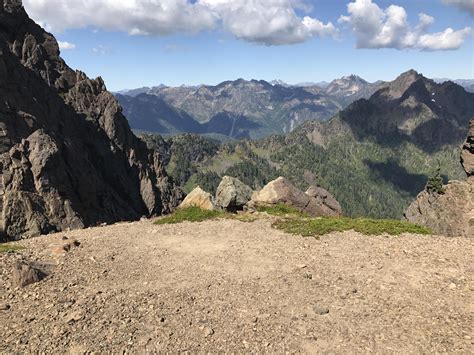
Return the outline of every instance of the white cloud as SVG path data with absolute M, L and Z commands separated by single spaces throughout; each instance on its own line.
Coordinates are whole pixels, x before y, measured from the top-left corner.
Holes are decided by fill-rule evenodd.
M 53 0 L 23 0 L 23 4 L 32 18 L 44 26 L 47 30 L 55 32 L 73 28 L 82 28 L 90 26 L 110 30 L 125 31 L 132 35 L 144 34 L 155 35 L 165 35 L 177 32 L 184 32 L 191 33 L 214 27 L 214 18 L 207 8 L 199 4 L 193 4 L 186 0 Z
M 472 0 L 443 0 L 444 3 L 455 6 L 462 10 L 466 11 L 472 16 L 474 16 L 474 1 Z
M 300 43 L 314 37 L 324 37 L 328 36 L 333 37 L 337 35 L 337 31 L 334 25 L 330 22 L 326 24 L 314 18 L 307 16 L 302 18 L 297 15 L 295 9 L 300 9 L 308 12 L 311 8 L 301 1 L 283 0 L 200 0 L 199 3 L 208 7 L 222 23 L 224 28 L 236 37 L 250 42 L 254 42 L 267 45 L 278 45 Z
M 220 25 L 239 39 L 267 45 L 279 45 L 303 42 L 311 38 L 337 35 L 337 30 L 332 23 L 324 23 L 310 16 L 298 17 L 297 10 L 307 12 L 313 9 L 303 0 L 129 0 L 23 0 L 24 5 L 31 17 L 50 31 L 55 32 L 73 28 L 93 27 L 117 31 L 125 31 L 132 35 L 165 35 L 175 33 L 194 33 L 215 28 Z
M 456 31 L 450 28 L 438 33 L 427 33 L 429 26 L 434 22 L 434 18 L 425 14 L 419 14 L 419 22 L 417 26 L 413 27 L 408 23 L 406 10 L 403 7 L 392 5 L 385 9 L 381 9 L 378 5 L 370 0 L 356 0 L 347 5 L 349 16 L 340 16 L 339 23 L 346 23 L 350 25 L 357 39 L 357 48 L 394 48 L 398 49 L 413 48 L 425 50 L 448 50 L 457 49 L 464 43 L 465 38 L 473 34 L 473 30 L 469 27 Z
M 62 50 L 71 50 L 76 48 L 76 45 L 72 43 L 65 41 L 58 41 L 59 48 Z

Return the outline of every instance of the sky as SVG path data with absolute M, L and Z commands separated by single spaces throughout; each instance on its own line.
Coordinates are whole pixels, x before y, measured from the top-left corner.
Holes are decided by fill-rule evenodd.
M 92 77 L 103 76 L 109 90 L 114 91 L 163 84 L 171 86 L 209 84 L 214 85 L 226 80 L 245 79 L 282 80 L 289 83 L 329 81 L 350 74 L 357 74 L 369 81 L 392 80 L 405 70 L 414 69 L 431 78 L 474 79 L 474 0 L 23 0 L 23 5 L 31 17 L 56 36 L 59 42 L 62 56 L 72 68 L 81 70 Z

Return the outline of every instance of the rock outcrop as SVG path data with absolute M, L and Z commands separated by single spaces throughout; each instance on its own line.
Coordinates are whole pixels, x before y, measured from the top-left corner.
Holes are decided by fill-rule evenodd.
M 323 193 L 312 188 L 308 191 L 314 195 L 312 196 L 297 189 L 290 181 L 280 176 L 279 178 L 269 183 L 260 191 L 254 194 L 249 204 L 252 207 L 263 207 L 281 204 L 291 206 L 314 217 L 329 216 L 337 216 L 341 214 L 324 203 L 328 200 L 332 202 L 333 198 L 326 191 Z M 321 198 L 322 194 L 326 196 L 326 198 Z M 335 207 L 335 203 L 330 203 Z
M 251 199 L 253 191 L 251 188 L 243 183 L 238 179 L 228 176 L 224 176 L 216 191 L 216 196 L 215 203 L 217 207 L 223 210 L 230 212 L 234 212 L 245 209 L 244 207 Z
M 121 220 L 135 220 L 144 215 L 149 216 L 170 212 L 177 206 L 182 198 L 182 193 L 165 173 L 158 154 L 148 149 L 145 144 L 133 135 L 119 105 L 111 93 L 107 91 L 102 78 L 91 80 L 83 72 L 71 70 L 61 58 L 57 41 L 29 18 L 19 0 L 0 0 L 0 225 L 1 239 L 12 240 L 72 228 L 80 228 L 105 222 L 112 223 Z
M 409 207 L 405 213 L 405 217 L 408 221 L 429 227 L 436 233 L 452 237 L 474 237 L 474 127 L 474 119 L 470 121 L 470 126 L 468 138 L 462 148 L 461 157 L 461 162 L 468 177 L 466 181 L 450 181 L 444 188 L 444 192 L 441 194 L 433 192 L 424 191 L 419 194 L 416 199 Z
M 468 178 L 472 178 L 474 175 L 474 118 L 470 122 L 468 136 L 462 148 L 461 157 L 461 162 L 465 171 L 468 176 Z
M 212 195 L 206 192 L 199 187 L 196 187 L 193 191 L 189 193 L 179 207 L 180 208 L 198 207 L 205 210 L 215 210 L 215 206 Z

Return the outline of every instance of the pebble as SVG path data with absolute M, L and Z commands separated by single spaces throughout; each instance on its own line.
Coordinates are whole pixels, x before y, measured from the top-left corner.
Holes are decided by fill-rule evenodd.
M 208 327 L 204 327 L 203 332 L 204 336 L 207 337 L 208 337 L 214 334 L 214 330 L 212 328 Z
M 0 304 L 0 311 L 5 311 L 10 309 L 12 307 L 8 304 Z
M 448 287 L 450 290 L 453 290 L 457 287 L 456 284 L 452 283 L 450 283 Z
M 316 314 L 320 315 L 324 315 L 329 313 L 329 309 L 325 307 L 315 306 L 313 308 Z

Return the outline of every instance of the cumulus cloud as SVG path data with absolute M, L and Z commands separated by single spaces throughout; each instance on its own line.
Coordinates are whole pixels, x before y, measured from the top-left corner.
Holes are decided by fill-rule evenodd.
M 470 15 L 474 17 L 474 1 L 472 0 L 444 0 L 442 1 L 446 4 L 455 6 L 462 10 L 467 11 Z
M 76 45 L 72 43 L 65 41 L 58 41 L 59 48 L 62 50 L 71 50 L 76 48 Z
M 177 32 L 193 33 L 214 27 L 215 19 L 208 9 L 198 3 L 193 4 L 187 0 L 62 0 L 23 0 L 24 5 L 31 17 L 44 26 L 47 30 L 55 32 L 73 28 L 96 27 L 108 30 L 126 31 L 132 35 L 165 35 Z
M 413 48 L 425 50 L 449 50 L 458 49 L 464 42 L 467 37 L 473 34 L 473 30 L 469 27 L 456 31 L 450 28 L 438 33 L 428 33 L 429 26 L 434 22 L 434 18 L 426 14 L 419 14 L 419 22 L 414 28 L 409 24 L 407 18 L 407 13 L 403 7 L 392 5 L 385 9 L 381 9 L 378 5 L 370 0 L 356 0 L 347 5 L 349 15 L 340 17 L 339 22 L 349 24 L 355 34 L 357 41 L 357 48 L 394 48 L 398 49 Z
M 298 16 L 297 11 L 308 12 L 312 7 L 302 0 L 132 0 L 103 0 L 99 1 L 83 0 L 23 0 L 24 6 L 32 17 L 50 31 L 55 32 L 73 28 L 95 27 L 110 30 L 126 31 L 131 35 L 165 35 L 173 33 L 194 33 L 215 28 L 221 26 L 239 39 L 266 45 L 279 45 L 303 42 L 311 38 L 337 35 L 337 30 L 332 23 L 324 23 L 310 16 Z
M 337 31 L 334 25 L 330 22 L 325 24 L 318 20 L 309 16 L 299 17 L 294 9 L 298 8 L 308 12 L 310 9 L 305 3 L 288 0 L 200 0 L 199 3 L 208 7 L 222 23 L 224 28 L 240 39 L 253 42 L 269 45 L 277 45 L 299 43 L 315 37 L 337 36 Z

